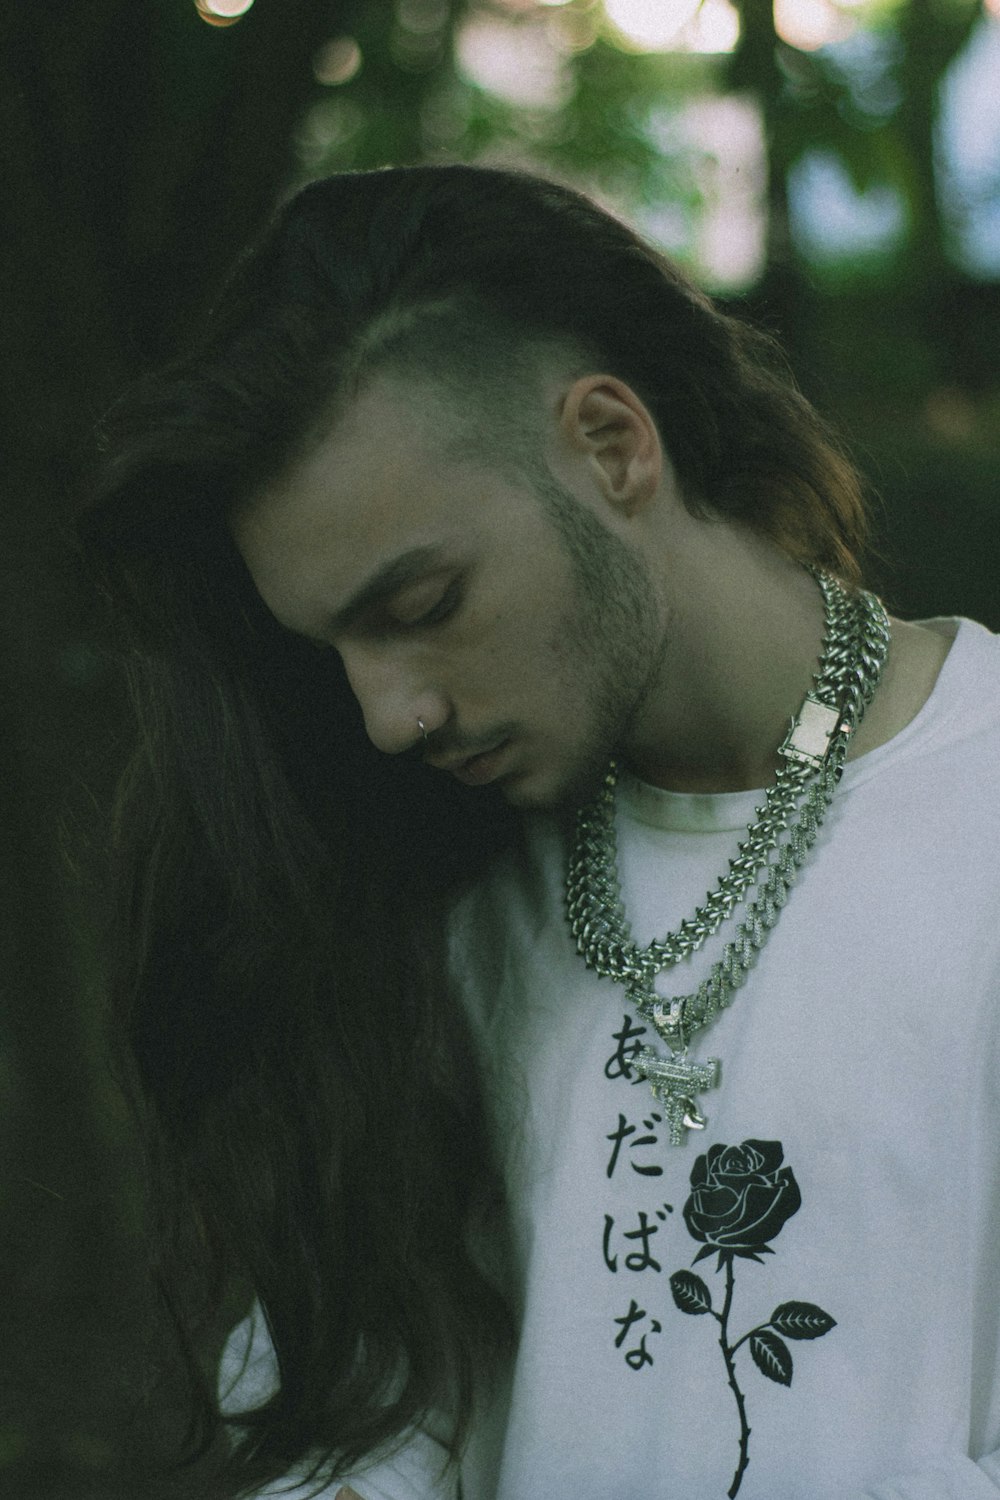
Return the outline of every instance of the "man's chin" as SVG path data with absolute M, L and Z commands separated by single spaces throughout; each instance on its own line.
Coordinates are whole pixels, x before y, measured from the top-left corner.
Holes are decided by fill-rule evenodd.
M 599 789 L 608 763 L 603 759 L 600 764 L 568 769 L 561 775 L 514 774 L 498 782 L 498 788 L 510 806 L 519 811 L 544 813 L 573 812 L 593 798 Z

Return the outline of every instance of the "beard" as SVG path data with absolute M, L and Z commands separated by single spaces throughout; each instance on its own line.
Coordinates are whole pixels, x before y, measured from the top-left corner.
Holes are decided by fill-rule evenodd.
M 565 699 L 581 705 L 577 723 L 566 725 L 567 760 L 544 797 L 516 801 L 522 806 L 576 808 L 595 794 L 611 759 L 618 754 L 660 674 L 667 643 L 652 579 L 644 561 L 601 522 L 597 516 L 547 474 L 534 476 L 533 488 L 556 531 L 570 563 L 575 587 L 572 603 L 563 618 L 552 652 L 560 662 Z

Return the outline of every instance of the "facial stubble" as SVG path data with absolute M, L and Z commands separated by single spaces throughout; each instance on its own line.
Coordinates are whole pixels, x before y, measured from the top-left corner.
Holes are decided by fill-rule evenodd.
M 645 562 L 573 495 L 548 475 L 535 477 L 533 487 L 543 508 L 557 532 L 572 569 L 575 597 L 563 621 L 560 653 L 570 696 L 585 705 L 578 723 L 564 726 L 568 744 L 572 742 L 572 756 L 551 801 L 573 807 L 593 794 L 612 757 L 622 752 L 659 676 L 667 643 L 653 584 Z

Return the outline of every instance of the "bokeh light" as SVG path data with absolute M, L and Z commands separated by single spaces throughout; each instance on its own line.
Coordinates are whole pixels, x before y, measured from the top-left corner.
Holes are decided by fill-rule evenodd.
M 615 30 L 626 43 L 637 50 L 646 51 L 666 50 L 681 30 L 695 16 L 700 0 L 605 0 L 605 14 Z
M 857 268 L 866 265 L 875 268 L 896 253 L 905 241 L 907 222 L 905 204 L 898 190 L 890 183 L 875 181 L 863 191 L 858 191 L 842 158 L 833 149 L 816 147 L 804 152 L 789 170 L 787 182 L 793 237 L 805 260 L 817 267 L 852 264 Z
M 570 55 L 587 51 L 596 42 L 599 31 L 599 14 L 595 7 L 583 10 L 563 4 L 560 0 L 560 4 L 550 3 L 547 21 L 547 30 L 549 37 L 557 51 Z
M 313 72 L 317 82 L 327 86 L 336 86 L 345 84 L 353 79 L 361 69 L 363 59 L 359 44 L 353 37 L 337 37 L 323 44 L 316 53 L 313 60 Z
M 746 96 L 707 93 L 663 106 L 650 120 L 652 136 L 667 157 L 688 161 L 697 193 L 697 204 L 671 195 L 643 205 L 636 214 L 642 228 L 660 247 L 697 268 L 697 274 L 713 292 L 735 292 L 753 283 L 765 268 L 767 151 L 762 113 L 758 105 Z
M 987 14 L 978 19 L 962 52 L 953 60 L 941 81 L 936 137 L 939 198 L 944 211 L 951 247 L 959 265 L 969 274 L 988 281 L 1000 277 L 1000 41 L 1000 19 Z
M 508 21 L 501 16 L 483 13 L 470 16 L 456 35 L 455 54 L 459 72 L 472 83 L 515 106 L 528 109 L 557 107 L 566 98 L 567 76 L 564 52 L 556 46 L 543 18 Z
M 411 72 L 426 72 L 432 70 L 443 60 L 446 49 L 450 12 L 447 0 L 395 0 L 395 23 L 390 34 L 390 55 L 398 67 Z
M 774 21 L 776 33 L 789 45 L 803 51 L 815 51 L 822 47 L 846 40 L 856 28 L 858 21 L 855 15 L 847 14 L 828 0 L 774 0 Z
M 734 5 L 728 0 L 701 0 L 696 13 L 678 34 L 673 44 L 674 48 L 688 52 L 713 55 L 731 53 L 738 43 L 740 34 L 740 16 Z
M 195 0 L 195 7 L 200 18 L 208 24 L 218 27 L 227 27 L 235 24 L 244 17 L 253 5 L 254 0 Z

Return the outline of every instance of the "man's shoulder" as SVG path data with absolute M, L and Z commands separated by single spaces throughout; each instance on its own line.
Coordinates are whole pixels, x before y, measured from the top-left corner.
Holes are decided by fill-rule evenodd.
M 855 756 L 845 770 L 844 789 L 865 794 L 857 801 L 850 799 L 856 811 L 866 810 L 866 816 L 877 817 L 880 804 L 885 804 L 885 811 L 909 808 L 911 816 L 943 826 L 972 828 L 972 819 L 986 842 L 995 842 L 1000 822 L 1000 637 L 978 623 L 966 620 L 923 622 L 944 646 L 932 688 L 907 723 L 872 749 Z
M 957 738 L 982 739 L 995 745 L 1000 728 L 1000 636 L 981 624 L 969 619 L 921 622 L 931 631 L 951 627 L 951 643 L 940 670 L 930 702 L 936 711 L 932 718 L 940 719 L 942 729 L 948 724 Z M 1000 769 L 1000 754 L 993 763 Z
M 976 682 L 991 683 L 986 692 L 987 705 L 1000 713 L 1000 638 L 974 622 L 950 617 L 909 622 L 893 620 L 890 650 L 879 688 L 855 738 L 847 759 L 856 761 L 907 735 L 912 725 L 922 732 L 943 715 L 958 710 L 968 713 L 977 707 Z

